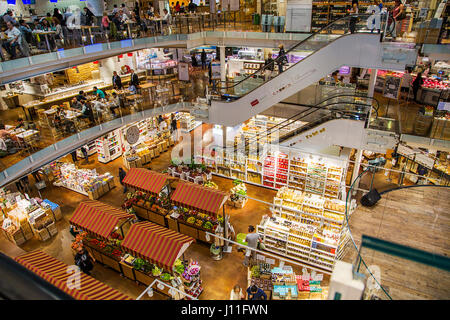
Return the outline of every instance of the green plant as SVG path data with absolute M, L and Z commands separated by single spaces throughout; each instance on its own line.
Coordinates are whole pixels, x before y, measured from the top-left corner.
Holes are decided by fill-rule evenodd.
M 152 275 L 156 277 L 160 275 L 162 272 L 162 270 L 160 269 L 155 265 L 152 270 Z
M 146 262 L 142 259 L 138 258 L 136 258 L 133 263 L 133 267 L 138 270 L 142 270 L 142 269 Z
M 260 271 L 259 266 L 256 265 L 251 268 L 251 273 L 252 277 L 259 277 L 260 275 Z

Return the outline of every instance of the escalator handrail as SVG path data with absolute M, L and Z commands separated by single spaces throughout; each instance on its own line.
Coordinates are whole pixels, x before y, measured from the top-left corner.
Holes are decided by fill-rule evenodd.
M 350 14 L 344 17 L 335 20 L 331 22 L 324 27 L 314 33 L 313 33 L 306 38 L 302 40 L 289 49 L 285 52 L 285 56 L 294 50 L 299 46 L 309 40 L 313 37 L 319 34 L 332 25 L 343 20 L 347 20 L 351 17 L 359 16 L 363 16 L 367 17 L 371 15 L 367 13 L 362 13 L 360 14 Z M 256 74 L 260 73 L 265 70 L 268 66 L 274 67 L 277 62 L 282 56 L 278 56 L 277 58 L 273 60 L 270 64 L 265 64 L 253 73 L 248 75 L 243 79 L 236 83 L 230 86 L 225 87 L 221 87 L 220 90 L 224 90 L 233 88 L 238 85 L 247 80 L 254 77 Z M 271 80 L 275 78 L 281 74 L 279 74 L 272 78 Z M 300 61 L 300 62 L 308 58 L 308 56 Z M 345 34 L 339 37 L 345 36 Z M 333 39 L 331 42 L 337 39 Z

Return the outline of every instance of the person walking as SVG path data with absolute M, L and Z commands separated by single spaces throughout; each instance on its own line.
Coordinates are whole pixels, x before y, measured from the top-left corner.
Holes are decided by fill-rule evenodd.
M 136 87 L 136 90 L 139 86 L 139 79 L 137 75 L 134 71 L 134 69 L 131 69 L 130 80 L 130 86 L 132 85 Z
M 355 33 L 356 28 L 356 24 L 358 21 L 358 16 L 357 16 L 359 12 L 358 5 L 359 5 L 358 0 L 352 0 L 352 3 L 351 8 L 349 14 L 350 12 L 351 18 L 350 16 L 349 26 L 350 32 L 351 34 Z
M 127 186 L 123 184 L 123 181 L 126 176 L 126 172 L 124 171 L 122 167 L 119 167 L 119 179 L 120 183 L 124 188 L 123 194 L 124 193 L 128 192 L 127 191 Z
M 283 66 L 288 63 L 287 56 L 286 58 L 286 53 L 283 45 L 281 43 L 279 46 L 279 52 L 278 56 L 276 60 L 277 60 L 278 70 L 279 68 L 279 73 L 282 73 L 283 71 Z
M 405 7 L 402 1 L 400 0 L 395 0 L 395 4 L 392 13 L 393 20 L 395 21 L 395 27 L 393 30 L 393 35 L 392 33 L 393 38 L 397 38 L 397 34 L 401 29 L 401 24 L 400 22 L 406 18 L 406 12 Z
M 84 157 L 86 163 L 88 163 L 89 159 L 88 161 L 89 157 L 88 151 L 86 147 L 87 146 L 83 146 L 82 148 L 81 146 L 81 150 L 83 154 L 83 158 Z
M 75 165 L 78 161 L 77 154 L 77 150 L 75 150 L 70 153 L 72 158 L 72 160 L 74 163 Z
M 201 56 L 201 58 L 202 70 L 206 69 L 206 65 L 207 67 L 206 62 L 207 58 L 206 53 L 204 49 L 202 49 Z
M 424 82 L 422 76 L 422 72 L 419 72 L 414 80 L 412 84 L 413 93 L 414 97 L 414 100 L 417 104 L 417 94 L 423 83 Z
M 242 288 L 238 285 L 235 285 L 231 291 L 230 296 L 230 300 L 244 300 L 245 298 L 242 292 Z
M 86 7 L 84 7 L 84 13 L 86 17 L 85 24 L 87 26 L 91 26 L 93 24 L 94 20 L 94 15 L 90 9 Z
M 75 264 L 79 267 L 81 271 L 88 275 L 89 275 L 93 268 L 96 260 L 95 259 L 83 246 L 79 246 L 78 248 L 77 246 L 77 252 L 74 259 L 75 260 Z
M 256 231 L 254 226 L 250 225 L 249 225 L 248 229 L 248 233 L 245 239 L 245 242 L 247 242 L 247 246 L 253 249 L 257 249 L 258 244 L 260 240 L 260 236 L 259 234 L 254 231 Z M 252 259 L 254 255 L 254 251 L 249 249 L 248 248 L 245 252 L 245 258 L 243 262 L 244 266 L 248 267 L 250 262 Z
M 272 53 L 270 52 L 268 55 L 266 60 L 265 61 L 265 66 L 264 64 L 265 70 L 265 75 L 264 73 L 265 79 L 265 81 L 271 80 L 274 68 L 274 61 L 272 57 Z

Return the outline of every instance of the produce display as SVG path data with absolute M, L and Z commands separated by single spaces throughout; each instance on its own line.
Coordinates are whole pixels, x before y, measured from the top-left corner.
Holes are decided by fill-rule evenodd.
M 216 189 L 216 184 L 210 181 L 212 178 L 211 170 L 207 168 L 204 164 L 197 164 L 193 162 L 190 164 L 181 164 L 177 165 L 173 163 L 168 167 L 167 171 L 171 176 L 179 178 L 182 180 L 184 180 L 202 185 L 205 185 Z
M 241 180 L 237 179 L 236 178 L 233 182 L 234 187 L 230 189 L 230 203 L 234 206 L 238 208 L 243 208 L 248 199 L 247 196 L 247 189 L 245 185 Z
M 433 77 L 424 77 L 423 75 L 423 82 L 422 87 L 426 88 L 444 90 L 449 88 L 450 81 L 446 80 L 447 81 L 443 81 Z M 402 72 L 394 72 L 383 70 L 378 70 L 377 76 L 382 77 L 388 76 L 392 76 L 401 78 L 402 77 L 404 73 Z M 413 81 L 415 80 L 415 76 L 413 76 Z
M 174 207 L 173 212 L 175 212 L 179 215 L 178 218 L 179 220 L 184 221 L 189 224 L 195 225 L 197 227 L 201 228 L 214 232 L 219 224 L 223 222 L 223 218 L 219 216 L 218 218 L 202 213 L 198 212 L 194 210 L 181 207 Z

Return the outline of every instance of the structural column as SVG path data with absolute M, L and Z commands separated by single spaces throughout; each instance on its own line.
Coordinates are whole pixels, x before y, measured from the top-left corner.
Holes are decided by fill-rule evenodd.
M 355 155 L 355 161 L 352 176 L 352 185 L 358 176 L 361 165 L 361 161 L 363 149 L 358 149 Z M 356 190 L 355 189 L 359 187 L 359 184 L 360 180 L 357 180 L 353 186 L 353 194 L 356 194 Z
M 221 77 L 221 81 L 224 82 L 226 81 L 226 71 L 225 50 L 225 46 L 220 46 L 220 59 Z
M 377 76 L 377 69 L 371 69 L 371 71 L 368 88 L 368 97 L 372 98 L 374 96 L 374 92 Z

